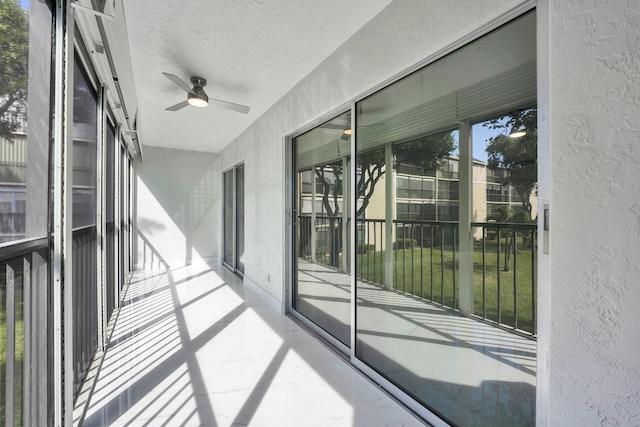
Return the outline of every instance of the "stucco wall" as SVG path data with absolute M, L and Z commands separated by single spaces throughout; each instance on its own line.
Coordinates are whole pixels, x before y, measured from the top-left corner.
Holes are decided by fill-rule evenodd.
M 337 108 L 455 41 L 523 1 L 503 0 L 427 2 L 419 0 L 405 0 L 393 2 L 324 61 L 221 153 L 221 163 L 223 170 L 243 161 L 246 167 L 245 219 L 246 225 L 245 276 L 281 302 L 284 297 L 285 270 L 284 265 L 285 249 L 285 150 L 284 137 Z
M 159 266 L 162 262 L 173 267 L 210 261 L 219 257 L 218 235 L 220 235 L 222 222 L 220 213 L 222 185 L 217 154 L 160 148 L 147 146 L 144 152 L 144 161 L 138 161 L 136 165 L 136 187 L 137 229 L 135 233 L 137 248 L 136 264 L 142 267 Z
M 552 0 L 549 7 L 550 127 L 551 198 L 550 203 L 550 280 L 549 423 L 560 426 L 609 425 L 640 425 L 640 220 L 640 3 L 636 1 L 576 1 Z
M 540 208 L 549 203 L 551 229 L 540 251 L 539 299 L 538 425 L 637 425 L 640 421 L 640 332 L 640 309 L 640 150 L 640 4 L 636 1 L 591 1 L 539 0 L 539 33 L 540 179 Z M 281 301 L 285 282 L 285 154 L 284 137 L 363 93 L 470 32 L 520 1 L 475 1 L 426 2 L 396 0 L 296 86 L 221 154 L 222 170 L 242 161 L 246 166 L 246 276 Z

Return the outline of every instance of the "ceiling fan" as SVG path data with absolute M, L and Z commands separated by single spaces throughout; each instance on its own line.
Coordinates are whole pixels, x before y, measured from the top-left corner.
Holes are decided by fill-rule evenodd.
M 219 99 L 209 98 L 203 88 L 207 83 L 204 78 L 194 76 L 190 78 L 193 88 L 177 76 L 169 73 L 163 72 L 162 74 L 179 87 L 187 92 L 187 100 L 172 106 L 165 109 L 168 111 L 177 111 L 190 105 L 197 107 L 205 107 L 210 104 L 214 105 L 221 108 L 227 109 L 246 114 L 250 111 L 250 107 L 226 101 L 218 100 Z

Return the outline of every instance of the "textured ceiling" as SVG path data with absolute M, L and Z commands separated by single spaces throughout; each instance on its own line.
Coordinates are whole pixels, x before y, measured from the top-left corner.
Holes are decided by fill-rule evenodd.
M 143 144 L 155 146 L 213 152 L 219 152 L 354 33 L 382 10 L 392 0 L 191 0 L 187 2 L 175 0 L 124 0 L 124 7 L 130 41 L 132 63 L 139 105 L 139 127 Z M 206 108 L 188 107 L 176 112 L 167 112 L 165 108 L 185 100 L 187 94 L 163 76 L 162 71 L 180 76 L 185 81 L 195 74 L 209 81 L 205 89 L 210 97 L 250 106 L 252 111 L 246 115 L 210 106 Z

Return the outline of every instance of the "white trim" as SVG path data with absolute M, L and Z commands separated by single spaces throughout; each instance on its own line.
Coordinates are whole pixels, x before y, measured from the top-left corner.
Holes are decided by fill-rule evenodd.
M 549 0 L 539 0 L 536 12 L 537 26 L 537 82 L 538 154 L 538 209 L 537 218 L 543 219 L 538 221 L 538 238 L 537 297 L 536 305 L 537 313 L 536 402 L 536 425 L 543 426 L 550 426 L 550 403 L 551 373 L 550 364 L 551 344 L 550 340 L 552 327 L 551 322 L 551 257 L 549 253 L 549 241 L 550 231 L 544 229 L 544 210 L 552 207 L 552 171 L 550 137 L 551 120 L 550 109 L 551 101 L 550 72 L 550 46 L 551 14 Z
M 258 295 L 266 304 L 277 312 L 281 314 L 285 314 L 285 306 L 284 302 L 279 300 L 271 294 L 246 275 L 245 274 L 242 278 L 244 286 Z
M 63 271 L 63 250 L 64 237 L 63 230 L 64 202 L 63 184 L 64 165 L 64 133 L 65 69 L 64 65 L 65 57 L 65 27 L 64 23 L 68 9 L 63 7 L 63 0 L 57 0 L 55 6 L 55 70 L 54 126 L 53 173 L 53 219 L 52 230 L 53 236 L 52 277 L 53 345 L 53 364 L 52 368 L 53 380 L 53 422 L 56 427 L 62 426 L 63 416 L 63 382 L 62 373 L 63 355 L 62 306 L 63 302 L 62 293 L 64 280 Z
M 114 20 L 115 17 L 106 13 L 97 11 L 91 8 L 84 6 L 83 6 L 76 2 L 72 2 L 71 4 L 74 9 L 75 10 L 80 11 L 99 17 L 110 20 Z
M 390 394 L 412 412 L 420 417 L 434 427 L 449 427 L 450 425 L 433 412 L 429 410 L 419 402 L 412 398 L 369 366 L 359 359 L 355 359 L 353 366 L 373 381 L 377 383 L 382 389 Z
M 293 295 L 292 288 L 295 275 L 294 276 L 293 270 L 296 264 L 293 260 L 295 256 L 294 243 L 297 239 L 293 236 L 297 229 L 296 191 L 294 193 L 294 175 L 295 165 L 294 161 L 293 138 L 283 137 L 284 149 L 285 178 L 284 183 L 284 198 L 285 212 L 283 224 L 284 236 L 283 240 L 285 243 L 283 251 L 284 283 L 282 297 L 284 304 L 284 311 L 288 313 L 292 312 L 293 302 Z

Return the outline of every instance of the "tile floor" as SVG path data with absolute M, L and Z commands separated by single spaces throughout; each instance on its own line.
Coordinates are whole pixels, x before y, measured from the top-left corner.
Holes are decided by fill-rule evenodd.
M 469 317 L 462 316 L 434 305 L 382 287 L 359 281 L 357 291 L 359 357 L 424 403 L 456 424 L 480 427 L 531 425 L 535 424 L 536 342 Z M 304 315 L 312 319 L 339 339 L 348 340 L 350 331 L 351 293 L 349 276 L 325 266 L 298 260 L 298 306 Z
M 243 286 L 242 281 L 221 267 L 189 267 L 166 272 L 158 270 L 136 272 L 129 286 L 83 420 L 82 426 L 350 426 L 418 426 L 422 423 L 343 360 L 288 318 L 276 312 L 255 294 Z

